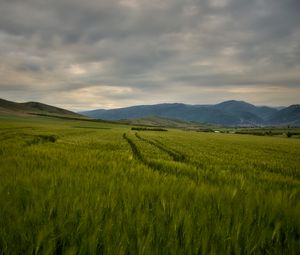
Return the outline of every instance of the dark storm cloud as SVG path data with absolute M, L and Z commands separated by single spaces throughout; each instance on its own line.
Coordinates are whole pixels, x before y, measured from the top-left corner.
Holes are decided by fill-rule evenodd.
M 13 100 L 38 100 L 69 107 L 76 109 L 94 107 L 109 107 L 174 100 L 189 103 L 205 103 L 237 97 L 257 103 L 267 103 L 282 104 L 296 103 L 294 94 L 300 91 L 300 14 L 300 2 L 296 0 L 173 0 L 159 1 L 131 0 L 109 1 L 89 0 L 85 1 L 75 0 L 1 0 L 0 5 L 0 95 Z M 281 97 L 269 93 L 271 88 L 281 94 Z M 271 102 L 275 98 L 280 98 L 280 102 Z M 254 93 L 252 98 L 247 87 Z

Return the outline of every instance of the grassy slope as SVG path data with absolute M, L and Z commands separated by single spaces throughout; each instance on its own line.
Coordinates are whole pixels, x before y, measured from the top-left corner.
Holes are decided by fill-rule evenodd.
M 226 134 L 212 134 L 171 130 L 167 132 L 131 132 L 129 126 L 38 117 L 34 118 L 0 117 L 0 253 L 11 254 L 50 254 L 54 253 L 85 254 L 199 254 L 296 254 L 299 250 L 300 222 L 299 218 L 300 206 L 300 144 L 298 139 Z
M 214 125 L 198 123 L 185 121 L 174 119 L 165 118 L 157 116 L 150 116 L 148 117 L 133 119 L 128 119 L 119 121 L 120 123 L 124 123 L 134 125 L 150 126 L 159 127 L 169 127 L 176 128 L 193 130 L 203 128 L 219 127 L 215 125 Z
M 87 117 L 64 109 L 45 104 L 37 102 L 18 103 L 6 100 L 0 98 L 0 114 L 3 115 L 12 116 L 10 115 L 20 116 L 33 115 L 52 116 L 70 118 L 88 119 Z

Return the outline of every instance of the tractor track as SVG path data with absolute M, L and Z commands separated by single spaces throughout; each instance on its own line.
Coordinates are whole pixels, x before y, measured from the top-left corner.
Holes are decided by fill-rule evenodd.
M 178 177 L 186 177 L 195 182 L 197 182 L 198 178 L 198 174 L 196 170 L 195 169 L 191 169 L 188 171 L 177 166 L 177 167 L 172 166 L 149 160 L 144 157 L 139 149 L 132 139 L 130 139 L 124 132 L 123 137 L 123 139 L 127 141 L 127 142 L 130 146 L 134 158 L 142 163 L 149 168 L 154 171 L 157 171 L 163 174 L 172 175 Z M 189 165 L 185 164 L 186 163 L 178 160 L 173 160 L 173 162 L 182 163 L 187 166 Z
M 123 135 L 123 139 L 125 139 L 130 146 L 134 157 L 135 158 L 145 164 L 147 164 L 146 161 L 140 152 L 136 145 L 126 134 L 125 132 Z
M 156 141 L 149 140 L 140 136 L 138 133 L 135 133 L 135 136 L 139 139 L 149 144 L 154 146 L 160 150 L 168 154 L 173 160 L 173 161 L 185 163 L 187 162 L 185 155 L 182 154 L 178 152 L 175 152 L 175 151 L 168 148 L 166 146 L 159 142 L 155 140 Z
M 199 162 L 194 162 L 192 161 L 182 153 L 169 148 L 165 145 L 163 144 L 159 141 L 154 139 L 152 140 L 147 139 L 142 137 L 137 133 L 135 133 L 135 136 L 142 141 L 143 141 L 151 145 L 168 154 L 173 160 L 173 161 L 178 162 L 189 165 L 191 165 L 198 168 L 198 169 L 202 169 L 203 168 L 203 164 Z

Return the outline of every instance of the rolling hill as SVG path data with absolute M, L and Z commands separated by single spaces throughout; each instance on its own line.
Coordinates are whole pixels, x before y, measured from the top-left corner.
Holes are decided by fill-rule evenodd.
M 2 99 L 0 99 L 0 114 L 5 115 L 36 115 L 51 116 L 58 117 L 71 118 L 75 118 L 86 119 L 87 117 L 71 111 L 45 104 L 37 102 L 18 103 Z

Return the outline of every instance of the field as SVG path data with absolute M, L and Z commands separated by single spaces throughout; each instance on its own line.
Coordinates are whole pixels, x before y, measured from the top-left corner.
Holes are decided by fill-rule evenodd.
M 0 117 L 0 254 L 274 254 L 300 254 L 300 139 L 290 139 L 286 137 L 260 136 L 218 133 L 209 133 L 168 129 L 168 132 L 131 130 L 132 126 L 71 120 L 65 120 L 46 117 L 7 117 Z

